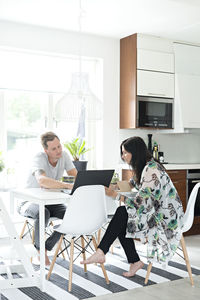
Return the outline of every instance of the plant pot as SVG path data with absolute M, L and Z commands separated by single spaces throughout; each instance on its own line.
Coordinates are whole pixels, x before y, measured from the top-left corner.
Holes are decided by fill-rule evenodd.
M 80 161 L 76 160 L 78 161 L 73 161 L 75 168 L 76 166 L 77 171 L 83 171 L 87 169 L 87 161 Z

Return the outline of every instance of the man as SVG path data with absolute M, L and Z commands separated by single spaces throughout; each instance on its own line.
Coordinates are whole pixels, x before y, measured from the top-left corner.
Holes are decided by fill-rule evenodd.
M 63 188 L 71 189 L 74 185 L 59 181 L 62 177 L 65 170 L 69 176 L 76 176 L 77 172 L 74 166 L 67 153 L 62 150 L 62 146 L 58 137 L 55 133 L 51 132 L 45 132 L 41 137 L 41 143 L 45 151 L 37 154 L 34 159 L 32 167 L 29 174 L 26 187 L 31 188 L 37 187 L 58 189 Z M 34 219 L 35 241 L 35 247 L 39 250 L 39 206 L 36 204 L 28 202 L 22 202 L 17 211 L 22 215 L 26 217 L 30 217 Z M 49 205 L 45 206 L 45 226 L 47 226 L 49 222 L 50 217 L 56 217 L 62 220 L 65 213 L 66 207 L 62 204 L 55 205 Z M 50 265 L 50 262 L 47 255 L 47 251 L 51 250 L 60 238 L 60 234 L 57 232 L 53 232 L 46 241 L 45 246 L 46 249 L 45 254 L 45 261 L 46 265 Z

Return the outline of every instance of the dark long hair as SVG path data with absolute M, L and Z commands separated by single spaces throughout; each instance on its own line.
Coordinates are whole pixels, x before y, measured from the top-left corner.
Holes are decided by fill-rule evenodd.
M 148 150 L 146 145 L 143 139 L 137 136 L 126 139 L 122 142 L 120 146 L 121 156 L 121 158 L 123 154 L 122 151 L 122 146 L 124 146 L 124 149 L 128 152 L 132 154 L 132 158 L 130 162 L 130 165 L 135 172 L 136 177 L 136 181 L 138 184 L 140 183 L 141 175 L 142 172 L 144 167 L 145 167 L 146 163 L 152 159 L 152 155 Z

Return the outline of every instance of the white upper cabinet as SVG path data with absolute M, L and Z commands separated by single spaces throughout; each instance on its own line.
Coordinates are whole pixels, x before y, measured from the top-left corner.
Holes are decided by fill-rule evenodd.
M 175 61 L 175 69 L 176 73 L 180 74 L 195 75 L 199 75 L 200 77 L 200 46 L 187 45 L 185 44 L 174 43 Z
M 171 53 L 161 52 L 149 50 L 142 49 L 138 49 L 137 52 L 137 69 L 146 70 L 156 71 L 161 72 L 174 73 L 174 55 Z
M 175 102 L 177 105 L 176 111 L 179 112 L 182 123 L 183 128 L 200 128 L 200 74 L 200 47 L 175 43 L 174 42 L 175 62 L 176 83 Z M 178 117 L 177 114 L 174 116 Z
M 141 70 L 137 70 L 137 95 L 152 97 L 175 98 L 174 97 L 174 74 L 168 73 L 154 72 Z
M 143 35 L 139 34 L 137 40 L 137 95 L 144 96 L 153 97 L 174 98 L 174 61 L 173 44 L 171 40 L 163 39 L 158 37 Z
M 160 52 L 173 53 L 173 41 L 168 39 L 158 37 L 149 35 L 141 34 L 137 34 L 137 49 L 144 49 L 149 50 L 156 51 Z
M 182 114 L 183 127 L 186 128 L 200 128 L 200 76 L 196 75 L 177 74 L 176 78 L 177 82 L 177 97 L 180 97 L 181 110 Z

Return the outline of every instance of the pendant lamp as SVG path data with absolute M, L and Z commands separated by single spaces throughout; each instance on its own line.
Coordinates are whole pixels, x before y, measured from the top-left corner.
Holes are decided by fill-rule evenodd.
M 71 84 L 69 90 L 57 103 L 55 109 L 55 117 L 56 121 L 74 121 L 79 122 L 78 127 L 77 135 L 84 137 L 83 134 L 85 134 L 85 120 L 89 121 L 100 120 L 102 119 L 102 103 L 97 97 L 91 90 L 89 84 L 89 74 L 82 71 L 81 41 L 82 37 L 81 35 L 82 29 L 81 23 L 83 12 L 81 0 L 79 0 L 80 7 L 79 24 L 80 39 L 79 60 L 79 72 L 75 73 L 72 73 Z M 82 125 L 82 134 L 79 133 L 81 132 L 80 128 Z

